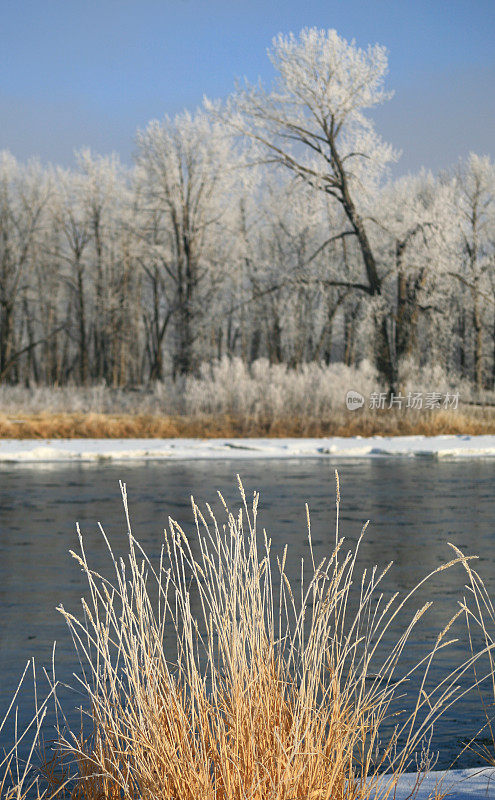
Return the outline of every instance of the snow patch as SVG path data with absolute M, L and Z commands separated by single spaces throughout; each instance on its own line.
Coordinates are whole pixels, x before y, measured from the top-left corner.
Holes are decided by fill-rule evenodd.
M 426 800 L 430 795 L 434 797 L 435 787 L 439 789 L 439 797 L 446 794 L 446 800 L 471 800 L 475 798 L 491 800 L 495 797 L 495 768 L 473 768 L 472 769 L 431 772 L 423 780 L 416 796 L 417 800 Z M 407 800 L 416 783 L 417 777 L 414 773 L 402 775 L 398 783 L 395 800 Z
M 38 440 L 0 440 L 0 462 L 19 462 L 32 463 L 65 461 L 89 462 L 142 460 L 242 459 L 293 458 L 372 458 L 391 457 L 455 459 L 462 458 L 495 458 L 495 435 L 470 436 L 462 435 L 441 436 L 355 437 L 271 439 L 95 439 Z

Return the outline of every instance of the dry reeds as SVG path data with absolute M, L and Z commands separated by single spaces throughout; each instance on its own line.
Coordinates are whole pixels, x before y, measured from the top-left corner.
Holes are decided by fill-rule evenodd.
M 40 782 L 41 774 L 34 762 L 34 757 L 40 745 L 42 725 L 46 715 L 48 703 L 56 688 L 55 683 L 42 703 L 38 705 L 36 689 L 36 671 L 34 661 L 27 663 L 5 713 L 0 722 L 0 734 L 6 725 L 9 717 L 13 716 L 13 725 L 14 729 L 11 746 L 0 754 L 0 800 L 43 800 L 54 797 L 53 787 L 48 782 L 43 789 Z M 18 710 L 16 702 L 25 683 L 26 677 L 31 669 L 35 688 L 35 709 L 31 720 L 23 729 L 19 729 L 18 720 Z M 21 748 L 24 752 L 24 757 L 20 755 Z
M 363 410 L 357 411 L 337 410 L 317 416 L 308 415 L 304 416 L 296 415 L 257 416 L 225 414 L 216 415 L 200 413 L 191 416 L 150 414 L 52 413 L 26 414 L 21 411 L 11 415 L 0 414 L 0 438 L 9 439 L 120 438 L 161 438 L 296 437 L 430 435 L 464 434 L 469 435 L 495 434 L 495 408 L 487 407 L 463 406 L 463 410 L 430 410 L 417 412 L 406 410 Z
M 196 534 L 192 539 L 171 519 L 158 564 L 153 564 L 134 538 L 130 528 L 125 485 L 122 489 L 129 530 L 128 560 L 117 559 L 106 536 L 114 577 L 111 581 L 89 566 L 81 533 L 79 554 L 73 554 L 89 581 L 81 619 L 61 607 L 81 661 L 80 687 L 87 698 L 87 726 L 77 733 L 59 727 L 56 751 L 64 781 L 70 772 L 73 800 L 281 800 L 364 800 L 391 796 L 403 771 L 418 768 L 418 780 L 432 762 L 426 748 L 418 764 L 416 753 L 428 740 L 435 720 L 459 696 L 458 679 L 478 659 L 476 654 L 434 688 L 427 687 L 434 656 L 449 644 L 450 626 L 463 610 L 459 610 L 415 668 L 401 672 L 401 658 L 414 632 L 429 607 L 428 603 L 409 615 L 399 639 L 391 645 L 386 644 L 393 622 L 404 613 L 420 586 L 443 569 L 468 562 L 460 552 L 404 596 L 384 597 L 381 586 L 390 566 L 356 575 L 356 561 L 366 525 L 354 549 L 346 552 L 338 526 L 340 493 L 337 485 L 337 523 L 334 549 L 320 563 L 315 560 L 308 514 L 308 581 L 303 570 L 297 592 L 286 575 L 287 550 L 273 557 L 269 539 L 256 528 L 258 494 L 249 507 L 241 484 L 242 506 L 235 516 L 226 509 L 226 525 L 219 525 L 209 505 L 205 516 L 193 500 Z M 398 716 L 387 736 L 383 730 L 412 675 L 421 674 L 419 692 L 409 709 Z M 45 770 L 51 792 L 62 794 L 67 790 Z
M 467 594 L 460 605 L 465 617 L 469 640 L 469 649 L 473 656 L 475 651 L 473 641 L 476 636 L 480 636 L 485 646 L 483 650 L 484 663 L 478 664 L 479 658 L 473 659 L 473 671 L 475 679 L 475 684 L 486 722 L 476 735 L 467 742 L 463 750 L 470 750 L 492 767 L 495 766 L 495 660 L 494 652 L 495 644 L 495 607 L 482 578 L 478 572 L 473 568 L 472 564 L 466 563 L 465 567 L 469 581 L 466 586 Z M 492 702 L 487 702 L 487 691 L 485 687 L 488 682 L 488 694 L 491 694 Z
M 486 632 L 484 653 L 472 653 L 461 666 L 432 687 L 431 674 L 436 655 L 450 644 L 452 626 L 460 615 L 479 622 L 482 604 L 494 612 L 469 561 L 457 548 L 453 559 L 433 571 L 404 596 L 386 596 L 382 585 L 391 565 L 357 572 L 357 559 L 366 524 L 354 548 L 347 550 L 339 529 L 340 490 L 337 476 L 337 506 L 335 542 L 326 558 L 315 559 L 308 510 L 308 558 L 297 585 L 286 576 L 287 550 L 274 556 L 267 533 L 257 531 L 258 494 L 249 506 L 240 480 L 241 506 L 235 516 L 225 506 L 226 524 L 220 525 L 208 504 L 205 515 L 193 500 L 195 535 L 190 537 L 170 518 L 158 563 L 150 561 L 131 532 L 125 485 L 121 485 L 128 528 L 129 553 L 125 559 L 117 557 L 102 529 L 108 548 L 112 578 L 90 567 L 79 531 L 80 552 L 72 554 L 88 579 L 88 592 L 79 618 L 61 606 L 81 662 L 78 687 L 85 697 L 85 723 L 72 732 L 58 700 L 56 682 L 51 685 L 59 720 L 52 754 L 42 751 L 42 770 L 34 774 L 30 759 L 39 737 L 47 700 L 37 709 L 29 729 L 34 733 L 27 765 L 20 770 L 16 744 L 4 758 L 0 800 L 65 797 L 75 800 L 381 800 L 392 797 L 403 772 L 417 769 L 417 789 L 426 770 L 435 762 L 427 748 L 435 720 L 466 691 L 459 688 L 459 679 L 487 653 L 493 673 L 492 640 Z M 420 588 L 439 572 L 460 563 L 470 576 L 475 602 L 471 610 L 465 600 L 416 665 L 403 668 L 403 656 L 431 603 L 409 610 Z M 419 689 L 407 704 L 404 696 L 412 677 Z M 401 636 L 391 643 L 391 628 L 402 619 Z

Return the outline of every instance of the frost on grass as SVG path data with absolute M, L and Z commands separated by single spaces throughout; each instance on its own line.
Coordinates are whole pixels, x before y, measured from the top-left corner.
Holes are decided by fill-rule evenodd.
M 386 386 L 381 384 L 370 361 L 363 360 L 359 366 L 349 367 L 342 363 L 325 364 L 316 362 L 303 364 L 295 370 L 284 364 L 270 364 L 267 359 L 261 358 L 248 365 L 241 358 L 226 358 L 203 364 L 198 375 L 152 384 L 134 391 L 110 388 L 103 383 L 90 387 L 65 386 L 57 387 L 0 385 L 0 408 L 7 414 L 67 413 L 102 414 L 183 414 L 187 415 L 224 414 L 275 419 L 291 416 L 317 417 L 345 409 L 345 393 L 351 389 L 357 391 L 367 398 L 374 392 L 386 391 Z M 447 374 L 440 366 L 417 368 L 411 363 L 404 362 L 401 375 L 401 384 L 406 392 L 460 392 L 462 400 L 468 401 L 474 398 L 470 385 L 451 373 Z
M 84 725 L 72 731 L 52 685 L 58 720 L 53 754 L 44 754 L 37 794 L 92 800 L 103 798 L 183 800 L 325 800 L 357 800 L 392 796 L 403 773 L 415 769 L 414 792 L 435 760 L 427 748 L 435 720 L 460 696 L 459 679 L 477 663 L 481 653 L 468 652 L 465 663 L 432 687 L 431 674 L 436 655 L 451 643 L 453 623 L 468 612 L 464 601 L 415 666 L 404 668 L 402 659 L 431 604 L 414 603 L 420 588 L 440 572 L 461 564 L 472 577 L 470 561 L 457 549 L 452 560 L 437 568 L 408 593 L 387 595 L 382 583 L 392 565 L 368 568 L 359 574 L 357 559 L 367 524 L 350 550 L 339 530 L 340 488 L 337 475 L 335 540 L 326 557 L 316 558 L 307 508 L 307 565 L 301 564 L 301 580 L 290 582 L 287 572 L 288 548 L 273 554 L 267 532 L 257 530 L 258 494 L 249 503 L 239 479 L 241 505 L 233 514 L 219 494 L 225 519 L 219 520 L 207 504 L 204 511 L 192 500 L 196 533 L 189 535 L 170 518 L 158 559 L 150 560 L 131 531 L 125 484 L 121 485 L 128 531 L 128 554 L 118 558 L 102 528 L 110 562 L 95 569 L 89 563 L 80 531 L 78 552 L 72 554 L 89 582 L 80 617 L 61 607 L 81 663 L 76 688 L 85 696 Z M 0 797 L 24 797 L 23 782 L 8 761 Z M 412 677 L 419 688 L 406 709 L 389 720 Z M 402 619 L 398 640 L 390 642 L 390 630 L 398 619 Z M 40 711 L 33 722 L 36 741 L 44 714 Z

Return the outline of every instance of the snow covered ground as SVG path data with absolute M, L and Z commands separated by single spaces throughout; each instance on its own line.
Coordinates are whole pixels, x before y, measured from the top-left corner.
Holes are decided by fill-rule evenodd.
M 445 772 L 430 772 L 420 786 L 417 796 L 417 800 L 424 800 L 430 795 L 434 797 L 435 785 L 439 788 L 439 798 L 445 795 L 450 800 L 471 800 L 475 798 L 493 800 L 495 796 L 495 768 L 476 768 L 464 770 L 453 770 Z M 415 786 L 416 774 L 411 773 L 405 775 L 400 779 L 394 800 L 406 800 Z
M 495 435 L 472 436 L 464 435 L 446 435 L 430 437 L 422 436 L 328 438 L 302 439 L 100 439 L 0 440 L 0 461 L 9 462 L 98 461 L 215 459 L 298 458 L 330 457 L 337 458 L 359 458 L 391 456 L 396 457 L 431 457 L 445 459 L 471 457 L 495 457 Z

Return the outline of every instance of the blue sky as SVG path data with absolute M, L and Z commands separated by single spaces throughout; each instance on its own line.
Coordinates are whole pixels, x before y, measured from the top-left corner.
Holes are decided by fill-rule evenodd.
M 36 154 L 44 161 L 71 164 L 73 149 L 88 146 L 100 153 L 118 152 L 126 162 L 131 160 L 135 130 L 154 118 L 200 105 L 204 93 L 211 97 L 226 97 L 238 76 L 270 81 L 273 72 L 265 52 L 276 32 L 299 31 L 304 26 L 330 27 L 362 46 L 379 41 L 389 49 L 389 87 L 395 90 L 395 97 L 374 115 L 381 134 L 404 152 L 397 172 L 413 171 L 423 165 L 436 170 L 473 151 L 495 155 L 495 2 L 490 0 L 369 0 L 204 0 L 0 0 L 0 148 L 7 148 L 22 160 Z

